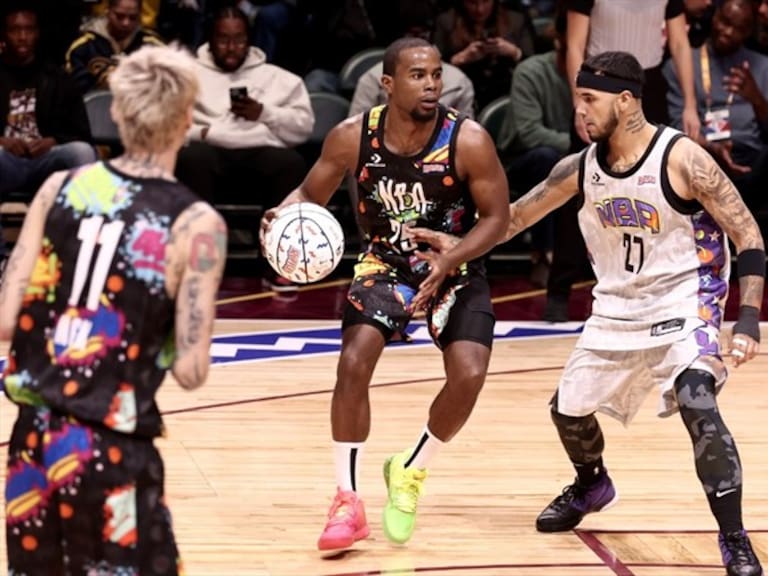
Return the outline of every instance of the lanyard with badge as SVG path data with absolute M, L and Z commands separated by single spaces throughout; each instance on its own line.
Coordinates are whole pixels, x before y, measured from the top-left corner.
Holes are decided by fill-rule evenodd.
M 730 109 L 733 99 L 733 92 L 729 93 L 725 106 L 712 109 L 711 84 L 711 72 L 708 52 L 705 44 L 700 47 L 700 54 L 702 81 L 703 88 L 706 96 L 706 109 L 704 120 L 703 132 L 707 141 L 712 142 L 731 139 Z

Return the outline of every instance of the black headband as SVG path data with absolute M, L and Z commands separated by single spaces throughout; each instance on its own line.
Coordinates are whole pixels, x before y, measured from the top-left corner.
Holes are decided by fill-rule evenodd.
M 590 71 L 582 69 L 578 73 L 576 81 L 576 86 L 580 88 L 586 88 L 618 94 L 624 91 L 628 91 L 636 98 L 641 98 L 642 94 L 642 85 L 634 81 L 600 74 L 596 74 Z

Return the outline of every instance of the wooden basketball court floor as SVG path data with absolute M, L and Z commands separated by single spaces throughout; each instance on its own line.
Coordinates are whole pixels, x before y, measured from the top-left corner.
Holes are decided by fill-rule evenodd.
M 434 460 L 420 505 L 416 531 L 408 545 L 390 545 L 381 531 L 381 512 L 386 493 L 380 469 L 385 457 L 412 444 L 422 430 L 430 402 L 441 386 L 443 370 L 439 352 L 420 335 L 412 344 L 387 347 L 375 374 L 371 392 L 373 427 L 362 461 L 360 485 L 372 531 L 370 537 L 342 554 L 322 555 L 315 548 L 335 488 L 330 440 L 329 409 L 337 356 L 338 321 L 218 319 L 209 381 L 200 389 L 186 393 L 169 376 L 158 397 L 169 433 L 157 442 L 166 461 L 167 497 L 173 514 L 176 537 L 189 576 L 370 576 L 375 575 L 546 576 L 707 576 L 724 574 L 716 541 L 716 526 L 694 471 L 691 444 L 678 416 L 660 420 L 654 415 L 655 397 L 650 397 L 629 429 L 601 416 L 607 444 L 605 460 L 620 494 L 620 502 L 610 510 L 587 517 L 578 530 L 559 534 L 538 534 L 534 528 L 535 516 L 572 478 L 572 472 L 549 419 L 547 405 L 572 346 L 580 323 L 499 322 L 487 383 L 468 425 Z M 768 460 L 765 456 L 768 404 L 765 388 L 768 355 L 763 355 L 734 371 L 720 398 L 721 409 L 738 444 L 745 472 L 744 517 L 758 555 L 768 564 Z M 3 460 L 16 409 L 3 396 L 0 400 L 0 456 Z M 6 566 L 4 533 L 0 533 L 0 566 Z

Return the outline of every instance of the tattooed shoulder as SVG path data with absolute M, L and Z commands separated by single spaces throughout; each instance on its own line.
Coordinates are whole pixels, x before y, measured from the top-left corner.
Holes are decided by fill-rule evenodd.
M 689 191 L 693 197 L 702 200 L 709 198 L 715 198 L 728 188 L 730 183 L 723 171 L 706 150 L 689 141 L 681 147 L 678 164 L 681 174 L 688 185 Z

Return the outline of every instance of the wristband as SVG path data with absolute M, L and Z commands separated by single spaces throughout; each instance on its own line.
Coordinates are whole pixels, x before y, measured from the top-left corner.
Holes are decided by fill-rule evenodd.
M 759 314 L 759 309 L 753 306 L 746 305 L 742 305 L 739 309 L 738 319 L 733 328 L 733 334 L 743 334 L 749 336 L 756 342 L 760 343 Z
M 756 275 L 764 278 L 766 274 L 766 270 L 765 251 L 758 249 L 748 249 L 738 253 L 737 258 L 738 278 L 749 275 Z

